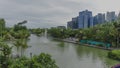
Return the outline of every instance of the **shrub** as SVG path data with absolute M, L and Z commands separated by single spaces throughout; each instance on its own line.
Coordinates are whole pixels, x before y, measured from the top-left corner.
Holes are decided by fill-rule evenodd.
M 20 58 L 14 60 L 14 58 L 11 65 L 9 65 L 9 68 L 58 68 L 58 67 L 55 63 L 55 62 L 51 57 L 49 54 L 42 53 L 38 56 L 33 56 L 31 59 L 27 58 L 24 57 Z
M 108 57 L 113 59 L 120 60 L 120 50 L 115 50 L 108 52 Z

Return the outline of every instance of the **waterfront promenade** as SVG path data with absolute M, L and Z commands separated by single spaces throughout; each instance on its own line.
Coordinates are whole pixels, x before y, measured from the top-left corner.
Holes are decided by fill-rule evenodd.
M 54 39 L 65 42 L 76 44 L 85 46 L 90 47 L 92 47 L 105 50 L 118 50 L 120 48 L 116 48 L 108 47 L 110 48 L 102 47 L 96 45 L 84 44 L 79 42 L 78 39 L 74 38 L 70 38 L 62 39 L 54 38 Z

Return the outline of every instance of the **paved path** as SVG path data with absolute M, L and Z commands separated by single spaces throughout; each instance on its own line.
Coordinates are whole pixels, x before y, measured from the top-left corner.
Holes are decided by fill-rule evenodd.
M 58 40 L 59 40 L 70 43 L 82 45 L 86 46 L 91 47 L 102 49 L 107 50 L 119 50 L 120 48 L 108 48 L 96 46 L 95 45 L 83 44 L 76 42 L 76 40 L 72 39 L 60 39 L 54 38 Z

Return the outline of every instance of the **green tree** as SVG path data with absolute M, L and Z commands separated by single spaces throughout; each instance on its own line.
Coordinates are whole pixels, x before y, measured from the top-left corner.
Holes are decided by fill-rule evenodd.
M 11 53 L 11 51 L 12 47 L 9 47 L 6 43 L 2 42 L 0 42 L 0 52 L 1 50 L 0 59 L 1 61 L 0 62 L 1 68 L 8 68 L 8 67 L 9 62 L 8 64 L 9 56 Z
M 13 60 L 11 65 L 8 66 L 11 68 L 58 68 L 58 67 L 55 63 L 55 62 L 51 57 L 49 54 L 41 53 L 41 54 L 37 56 L 33 56 L 31 59 L 23 57 Z

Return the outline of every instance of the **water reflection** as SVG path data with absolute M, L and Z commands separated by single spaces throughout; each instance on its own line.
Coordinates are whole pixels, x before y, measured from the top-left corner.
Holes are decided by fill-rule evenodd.
M 62 42 L 58 43 L 58 45 L 59 47 L 64 48 L 65 44 L 64 42 Z
M 34 54 L 32 55 L 37 55 L 41 53 L 42 52 L 48 53 L 52 55 L 52 58 L 56 60 L 57 65 L 61 68 L 109 68 L 113 65 L 119 63 L 118 61 L 112 60 L 108 58 L 107 57 L 107 51 L 99 49 L 83 46 L 78 45 L 64 42 L 56 41 L 55 41 L 51 39 L 47 38 L 48 41 L 46 42 L 42 42 L 47 40 L 44 39 L 44 37 L 39 37 L 32 35 L 31 35 L 30 39 L 31 39 L 28 43 L 29 46 L 33 46 L 32 47 L 27 49 L 25 53 L 26 53 L 26 56 L 30 56 L 31 51 Z
M 91 63 L 100 63 L 102 67 L 103 65 L 103 68 L 109 68 L 114 65 L 118 63 L 119 63 L 119 62 L 108 58 L 107 55 L 108 51 L 94 48 L 83 46 L 76 46 L 75 49 L 76 47 L 76 52 L 78 56 L 78 59 L 82 60 L 80 59 L 85 58 L 90 58 L 87 60 L 91 59 Z M 93 66 L 94 66 L 94 65 L 93 64 Z

